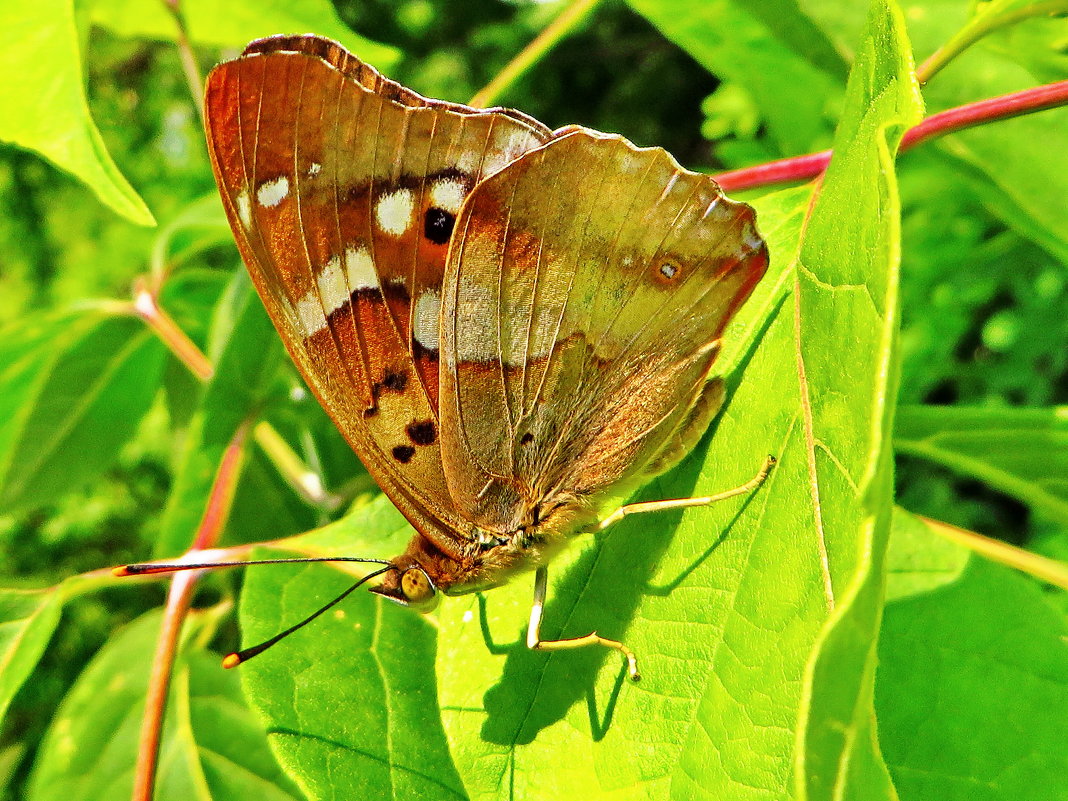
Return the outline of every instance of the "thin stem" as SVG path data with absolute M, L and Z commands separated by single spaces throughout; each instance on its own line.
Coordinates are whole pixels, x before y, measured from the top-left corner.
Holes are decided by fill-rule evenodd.
M 903 151 L 932 138 L 990 122 L 1021 116 L 1068 104 L 1068 79 L 1054 83 L 965 105 L 932 115 L 905 133 L 901 145 Z
M 207 358 L 185 333 L 159 305 L 156 296 L 148 288 L 143 281 L 139 281 L 134 288 L 133 312 L 146 322 L 159 336 L 172 353 L 200 379 L 204 381 L 210 380 L 214 373 L 213 367 Z
M 563 38 L 581 23 L 588 14 L 601 0 L 575 0 L 551 22 L 482 89 L 473 96 L 469 103 L 473 107 L 486 107 L 492 104 L 524 73 L 536 63 Z
M 192 593 L 197 577 L 195 573 L 184 573 L 173 576 L 162 625 L 153 660 L 140 734 L 132 797 L 133 801 L 150 801 L 153 797 L 162 733 L 162 725 L 182 624 L 191 604 Z
M 181 0 L 163 0 L 163 5 L 170 13 L 176 25 L 176 42 L 184 74 L 192 95 L 197 112 L 203 127 L 204 119 L 203 99 L 204 95 L 203 80 L 191 46 L 188 30 L 184 14 L 181 7 Z
M 931 138 L 994 121 L 1016 117 L 1068 104 L 1068 80 L 1066 80 L 965 105 L 930 116 L 905 134 L 900 147 L 902 152 Z M 832 151 L 824 151 L 770 162 L 752 167 L 719 173 L 713 177 L 724 191 L 735 191 L 781 183 L 808 180 L 821 174 L 830 162 Z
M 966 24 L 962 29 L 926 59 L 916 72 L 917 79 L 921 85 L 926 84 L 931 78 L 951 61 L 980 39 L 999 29 L 1031 17 L 1043 16 L 1068 11 L 1068 3 L 1063 0 L 1047 0 L 1049 1 L 1026 6 L 1004 14 L 996 12 L 980 15 Z
M 245 449 L 249 424 L 246 420 L 238 428 L 225 449 L 191 549 L 197 551 L 213 548 L 220 537 L 231 510 L 234 497 L 244 463 Z
M 989 559 L 1026 573 L 1040 580 L 1068 590 L 1068 565 L 1039 555 L 998 540 L 940 521 L 920 516 L 920 518 L 932 531 Z
M 141 730 L 132 799 L 136 801 L 152 801 L 167 699 L 183 622 L 189 610 L 199 571 L 173 575 L 152 667 Z M 231 508 L 241 469 L 248 428 L 248 423 L 241 425 L 228 444 L 219 465 L 200 524 L 193 541 L 191 553 L 213 548 L 220 537 Z

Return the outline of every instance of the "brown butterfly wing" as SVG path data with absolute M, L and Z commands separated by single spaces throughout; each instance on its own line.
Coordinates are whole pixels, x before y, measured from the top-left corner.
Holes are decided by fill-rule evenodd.
M 725 199 L 711 178 L 685 171 L 661 149 L 637 149 L 624 140 L 576 129 L 527 154 L 476 187 L 460 214 L 446 272 L 442 341 L 441 423 L 446 471 L 455 503 L 486 529 L 508 531 L 515 526 L 518 507 L 565 492 L 581 499 L 620 493 L 652 470 L 667 467 L 681 431 L 691 423 L 718 348 L 717 341 L 727 321 L 752 290 L 767 266 L 766 247 L 755 230 L 753 209 Z
M 482 179 L 552 136 L 546 127 L 516 112 L 476 109 L 426 99 L 386 79 L 331 41 L 308 36 L 271 38 L 252 43 L 241 58 L 218 66 L 209 77 L 206 94 L 208 144 L 227 214 L 247 267 L 274 323 L 304 378 L 377 481 L 413 524 L 448 550 L 448 537 L 434 537 L 435 525 L 461 534 L 471 528 L 456 512 L 445 481 L 438 440 L 438 317 L 445 260 L 454 219 L 466 194 Z

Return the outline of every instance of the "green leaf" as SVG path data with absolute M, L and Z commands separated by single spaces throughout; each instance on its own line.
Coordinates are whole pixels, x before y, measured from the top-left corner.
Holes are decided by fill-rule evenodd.
M 976 198 L 1007 225 L 1041 245 L 1060 259 L 1068 263 L 1068 235 L 1059 210 L 1068 191 L 1068 126 L 1063 125 L 1062 111 L 1053 110 L 961 131 L 924 146 L 940 153 L 944 167 L 958 172 L 970 182 Z M 1028 31 L 1042 30 L 1023 41 L 1020 47 L 1009 50 L 1000 40 L 1002 34 L 978 41 L 924 87 L 924 96 L 931 113 L 971 102 L 1033 87 L 1036 81 L 1048 80 L 1050 75 L 1032 73 L 1031 64 L 1036 52 L 1059 53 L 1064 41 L 1063 20 L 1029 20 Z M 974 21 L 970 13 L 978 5 L 952 0 L 925 0 L 908 6 L 909 33 L 918 59 L 922 60 Z M 852 0 L 806 0 L 805 10 L 837 41 L 851 41 L 858 26 L 853 14 L 859 5 Z
M 840 64 L 830 73 L 797 54 L 800 44 L 784 45 L 760 18 L 730 0 L 630 0 L 630 5 L 721 80 L 744 87 L 754 99 L 767 124 L 769 134 L 783 155 L 792 155 L 825 146 L 834 112 L 841 98 Z M 798 24 L 793 30 L 798 33 L 805 26 Z
M 887 555 L 887 576 L 886 597 L 888 602 L 906 598 L 928 592 L 958 580 L 968 562 L 971 552 L 943 537 L 935 535 L 929 526 L 914 515 L 896 506 L 893 514 L 891 535 Z
M 785 46 L 829 75 L 835 76 L 844 82 L 848 72 L 848 64 L 833 42 L 800 6 L 799 0 L 735 0 L 735 4 L 744 9 L 762 22 Z
M 64 700 L 41 746 L 30 782 L 30 801 L 109 801 L 130 796 L 148 680 L 161 621 L 160 612 L 149 612 L 116 634 L 91 661 Z M 223 670 L 216 659 L 187 644 L 176 660 L 165 720 L 155 798 L 160 801 L 249 799 L 253 797 L 267 801 L 292 801 L 301 797 L 270 756 L 262 728 L 242 701 L 237 677 Z M 188 618 L 184 633 L 187 639 L 210 622 L 209 615 L 195 613 Z
M 165 508 L 155 552 L 160 557 L 177 555 L 190 547 L 210 494 L 223 454 L 241 425 L 259 415 L 276 380 L 283 353 L 279 340 L 245 272 L 236 271 L 228 291 L 218 305 L 207 354 L 215 366 L 215 372 L 190 422 L 178 460 L 174 482 Z
M 11 77 L 5 84 L 3 113 L 0 117 L 0 138 L 38 152 L 61 169 L 68 171 L 92 189 L 102 203 L 138 225 L 153 225 L 155 221 L 147 206 L 122 175 L 110 156 L 90 113 L 85 93 L 82 42 L 74 0 L 44 0 L 33 3 L 0 3 L 0 25 L 9 39 L 0 53 L 0 74 Z
M 188 204 L 172 219 L 158 231 L 153 245 L 151 261 L 153 274 L 161 276 L 174 267 L 174 263 L 186 260 L 212 246 L 232 242 L 232 237 L 217 190 Z
M 397 799 L 461 799 L 465 797 L 446 746 L 433 685 L 435 630 L 421 615 L 360 590 L 311 625 L 241 667 L 248 699 L 266 720 L 274 752 L 312 799 L 392 798 Z M 252 567 L 247 576 L 241 604 L 243 643 L 248 646 L 268 638 L 310 614 L 353 583 L 355 576 L 324 565 L 288 566 Z M 305 553 L 392 557 L 403 549 L 412 529 L 383 495 L 337 523 L 293 541 Z M 376 565 L 354 565 L 356 577 L 371 572 Z
M 379 69 L 387 69 L 395 64 L 400 55 L 396 49 L 367 39 L 354 33 L 341 21 L 329 0 L 230 0 L 223 4 L 210 0 L 183 0 L 181 7 L 192 41 L 198 44 L 242 48 L 253 39 L 283 33 L 293 34 L 311 32 L 334 39 Z M 174 41 L 177 31 L 175 23 L 163 4 L 136 0 L 95 0 L 91 7 L 92 21 L 122 36 L 151 38 Z
M 1063 613 L 1051 606 L 1047 595 L 1034 581 L 974 556 L 958 580 L 888 603 L 880 639 L 876 699 L 881 745 L 902 801 L 1044 801 L 1065 797 L 1068 756 L 1062 746 L 1068 739 L 1068 630 Z M 953 545 L 962 561 L 968 561 L 968 551 Z
M 207 346 L 213 312 L 226 290 L 231 276 L 223 271 L 186 267 L 168 277 L 160 290 L 159 304 L 181 330 L 203 351 Z M 170 355 L 165 366 L 163 384 L 172 429 L 178 432 L 185 431 L 203 396 L 204 384 L 177 357 Z
M 895 433 L 895 447 L 900 452 L 922 457 L 942 464 L 960 473 L 974 477 L 1041 510 L 1064 524 L 1068 524 L 1068 409 L 1059 407 L 1042 409 L 942 407 L 905 406 L 900 411 Z
M 642 491 L 646 500 L 702 495 L 741 484 L 768 452 L 781 458 L 769 481 L 753 497 L 707 509 L 624 521 L 598 542 L 554 562 L 543 635 L 548 638 L 579 636 L 592 630 L 624 640 L 639 656 L 644 677 L 640 685 L 626 685 L 617 654 L 589 650 L 532 654 L 522 642 L 530 591 L 520 581 L 477 598 L 451 600 L 442 610 L 438 668 L 442 713 L 458 769 L 472 798 L 536 797 L 759 798 L 790 796 L 796 774 L 813 782 L 801 789 L 816 797 L 837 789 L 847 797 L 884 798 L 891 792 L 869 729 L 874 641 L 882 582 L 881 568 L 857 563 L 863 541 L 885 533 L 890 513 L 887 431 L 895 309 L 897 218 L 888 140 L 917 115 L 915 88 L 909 80 L 898 18 L 890 16 L 858 78 L 842 130 L 842 155 L 821 191 L 820 204 L 806 220 L 807 190 L 791 190 L 760 202 L 761 226 L 776 266 L 738 318 L 765 335 L 755 353 L 732 346 L 723 363 L 745 369 L 712 433 L 686 462 Z M 801 718 L 806 666 L 826 618 L 828 581 L 839 600 L 837 622 L 823 646 L 838 655 L 834 684 L 827 687 L 822 661 L 809 681 L 837 704 L 814 706 Z M 822 727 L 841 732 L 838 703 L 860 711 L 846 722 L 861 735 L 849 743 L 818 737 Z M 847 758 L 858 772 L 841 777 L 795 767 L 801 749 L 810 766 L 835 765 Z M 782 296 L 796 260 L 804 273 L 799 298 Z M 824 515 L 826 560 L 822 561 L 813 492 Z M 857 323 L 849 340 L 829 338 L 844 320 Z M 797 373 L 798 346 L 807 368 L 804 400 Z M 806 437 L 805 416 L 819 447 Z M 855 475 L 850 485 L 838 470 Z
M 13 697 L 32 672 L 44 651 L 59 621 L 62 605 L 62 599 L 54 588 L 38 590 L 23 590 L 0 587 L 0 719 L 2 719 Z
M 957 133 L 939 140 L 935 145 L 951 166 L 955 166 L 971 184 L 977 197 L 1008 226 L 1041 245 L 1063 262 L 1068 262 L 1068 233 L 1057 210 L 1068 193 L 1068 129 L 1060 118 L 1064 113 L 1054 110 L 991 124 Z M 1034 80 L 1020 66 L 978 45 L 952 64 L 933 82 L 926 94 L 933 110 L 978 98 L 1000 95 L 1032 87 Z
M 134 433 L 158 391 L 165 349 L 143 323 L 130 316 L 91 311 L 38 317 L 20 322 L 0 337 L 0 511 L 46 504 L 99 475 L 113 463 L 120 449 Z
M 892 454 L 889 441 L 897 379 L 898 275 L 900 256 L 900 209 L 892 157 L 905 128 L 919 120 L 921 105 L 902 16 L 894 4 L 875 2 L 851 73 L 844 113 L 835 138 L 834 153 L 806 230 L 797 265 L 798 364 L 802 375 L 802 417 L 820 549 L 832 612 L 806 672 L 796 777 L 798 796 L 810 799 L 895 798 L 876 741 L 872 708 L 876 640 L 882 609 L 885 552 L 892 507 Z M 846 334 L 854 341 L 846 346 L 832 331 Z

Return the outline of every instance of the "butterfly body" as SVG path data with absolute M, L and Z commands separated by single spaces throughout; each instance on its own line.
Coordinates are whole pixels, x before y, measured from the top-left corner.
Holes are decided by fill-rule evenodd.
M 541 569 L 574 535 L 588 530 L 641 483 L 676 463 L 700 436 L 722 401 L 722 383 L 709 379 L 725 324 L 764 274 L 768 257 L 749 206 L 726 199 L 710 178 L 682 169 L 667 153 L 573 125 L 555 132 L 517 111 L 476 109 L 424 98 L 384 78 L 331 41 L 304 36 L 261 39 L 209 77 L 206 99 L 209 150 L 231 227 L 258 292 L 303 377 L 381 487 L 413 525 L 417 535 L 374 591 L 418 606 L 436 595 L 495 586 L 521 570 Z

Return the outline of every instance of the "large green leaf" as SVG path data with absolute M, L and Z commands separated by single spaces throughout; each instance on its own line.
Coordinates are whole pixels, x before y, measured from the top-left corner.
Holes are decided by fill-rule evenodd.
M 972 476 L 1045 512 L 1068 525 L 1068 408 L 1036 409 L 940 407 L 906 406 L 901 410 L 895 432 L 895 447 L 900 452 L 918 456 L 943 464 L 958 472 Z
M 116 634 L 90 662 L 67 696 L 50 727 L 37 756 L 28 796 L 31 801 L 108 801 L 130 797 L 146 690 L 161 619 L 161 613 L 152 611 Z M 301 796 L 280 770 L 266 747 L 263 730 L 242 700 L 237 677 L 226 673 L 215 660 L 189 643 L 179 656 L 175 665 L 161 748 L 155 798 L 159 801 L 224 801 L 256 798 L 265 801 L 293 801 Z M 202 627 L 206 614 L 192 615 L 185 629 L 187 638 Z
M 687 463 L 642 492 L 649 499 L 713 492 L 744 480 L 765 451 L 781 456 L 775 474 L 754 498 L 676 517 L 626 521 L 599 543 L 557 567 L 546 613 L 546 636 L 576 636 L 595 628 L 606 636 L 621 636 L 639 654 L 645 678 L 639 686 L 625 686 L 616 655 L 593 651 L 534 654 L 521 644 L 529 588 L 509 587 L 469 601 L 450 603 L 443 612 L 438 664 L 444 718 L 459 770 L 472 797 L 789 797 L 799 739 L 811 767 L 848 759 L 880 768 L 869 737 L 852 747 L 817 733 L 842 722 L 838 707 L 812 707 L 806 732 L 797 732 L 804 668 L 827 613 L 828 583 L 839 601 L 838 620 L 845 622 L 824 646 L 837 652 L 837 687 L 823 687 L 823 670 L 816 670 L 815 691 L 870 713 L 872 650 L 881 581 L 879 567 L 857 563 L 862 542 L 885 532 L 891 506 L 886 444 L 895 308 L 897 218 L 890 159 L 894 136 L 918 113 L 898 20 L 878 18 L 840 136 L 842 156 L 823 189 L 799 255 L 801 215 L 783 210 L 763 215 L 783 221 L 764 231 L 779 269 L 799 259 L 801 296 L 769 306 L 762 346 L 747 358 L 742 378 L 713 435 Z M 879 775 L 865 779 L 818 775 L 833 788 L 861 787 L 874 798 L 887 790 Z M 797 377 L 798 349 L 806 367 L 804 397 Z M 812 503 L 819 497 L 826 561 Z M 845 341 L 827 335 L 844 327 L 852 333 Z M 781 195 L 803 203 L 803 192 Z M 863 588 L 862 603 L 848 604 Z
M 335 609 L 264 654 L 241 666 L 247 696 L 268 723 L 270 745 L 312 799 L 392 798 L 397 799 L 463 799 L 463 790 L 450 759 L 441 725 L 433 683 L 435 628 L 418 614 L 361 590 Z M 356 581 L 353 576 L 323 565 L 250 567 L 241 601 L 242 636 L 246 647 L 268 638 L 314 611 Z M 412 529 L 383 495 L 340 522 L 299 538 L 301 552 L 390 557 L 402 551 Z M 355 565 L 357 575 L 368 573 L 376 566 Z
M 7 76 L 3 93 L 4 109 L 0 119 L 0 138 L 36 151 L 89 186 L 103 203 L 135 223 L 149 225 L 155 223 L 151 212 L 122 175 L 108 153 L 90 112 L 85 94 L 82 43 L 85 37 L 79 30 L 74 0 L 44 0 L 33 3 L 8 2 L 0 4 L 0 26 L 5 32 L 7 42 L 0 52 L 0 74 Z
M 120 448 L 132 436 L 159 388 L 165 348 L 140 321 L 130 316 L 90 311 L 37 317 L 23 321 L 0 337 L 0 511 L 45 504 L 95 477 L 114 462 Z
M 1063 613 L 1055 609 L 1042 589 L 1033 580 L 969 554 L 965 549 L 930 536 L 901 541 L 896 520 L 891 555 L 899 562 L 946 565 L 945 549 L 955 551 L 949 558 L 968 567 L 955 580 L 943 581 L 900 597 L 887 605 L 879 649 L 876 702 L 882 748 L 902 801 L 1046 801 L 1068 798 L 1068 756 L 1062 746 L 1068 736 L 1068 631 Z
M 886 547 L 892 508 L 892 455 L 890 441 L 897 384 L 898 273 L 900 258 L 900 210 L 892 156 L 905 129 L 918 120 L 922 106 L 912 69 L 911 52 L 900 12 L 893 3 L 872 5 L 868 32 L 860 43 L 848 86 L 845 112 L 835 138 L 834 155 L 810 219 L 798 260 L 797 309 L 803 416 L 810 461 L 808 470 L 833 613 L 806 675 L 796 780 L 800 798 L 894 798 L 894 792 L 878 751 L 872 709 L 876 638 L 882 611 Z
M 335 39 L 365 60 L 381 69 L 387 69 L 397 61 L 399 54 L 394 48 L 369 40 L 356 34 L 341 22 L 333 5 L 327 0 L 229 0 L 225 4 L 212 0 L 183 0 L 181 6 L 192 40 L 198 44 L 241 48 L 252 39 L 276 34 L 312 32 Z M 94 0 L 90 11 L 93 22 L 108 28 L 123 36 L 154 38 L 173 41 L 177 33 L 176 23 L 163 4 L 149 0 Z
M 639 685 L 626 684 L 618 655 L 594 649 L 546 654 L 529 652 L 522 643 L 531 587 L 524 579 L 479 598 L 451 600 L 443 610 L 438 666 L 444 719 L 460 772 L 473 798 L 526 797 L 718 797 L 727 792 L 733 798 L 782 797 L 787 793 L 801 673 L 824 614 L 819 568 L 805 523 L 789 510 L 804 499 L 804 459 L 791 405 L 797 396 L 790 316 L 780 300 L 769 308 L 768 330 L 713 432 L 685 463 L 644 490 L 643 499 L 696 496 L 736 485 L 748 478 L 767 452 L 781 456 L 779 466 L 756 496 L 705 510 L 628 519 L 612 529 L 597 546 L 554 562 L 543 634 L 548 637 L 581 635 L 595 629 L 606 636 L 621 637 L 637 652 L 644 678 Z M 777 215 L 786 223 L 765 230 L 773 254 L 794 252 L 802 218 L 796 207 Z M 805 194 L 791 191 L 782 198 L 803 203 Z

